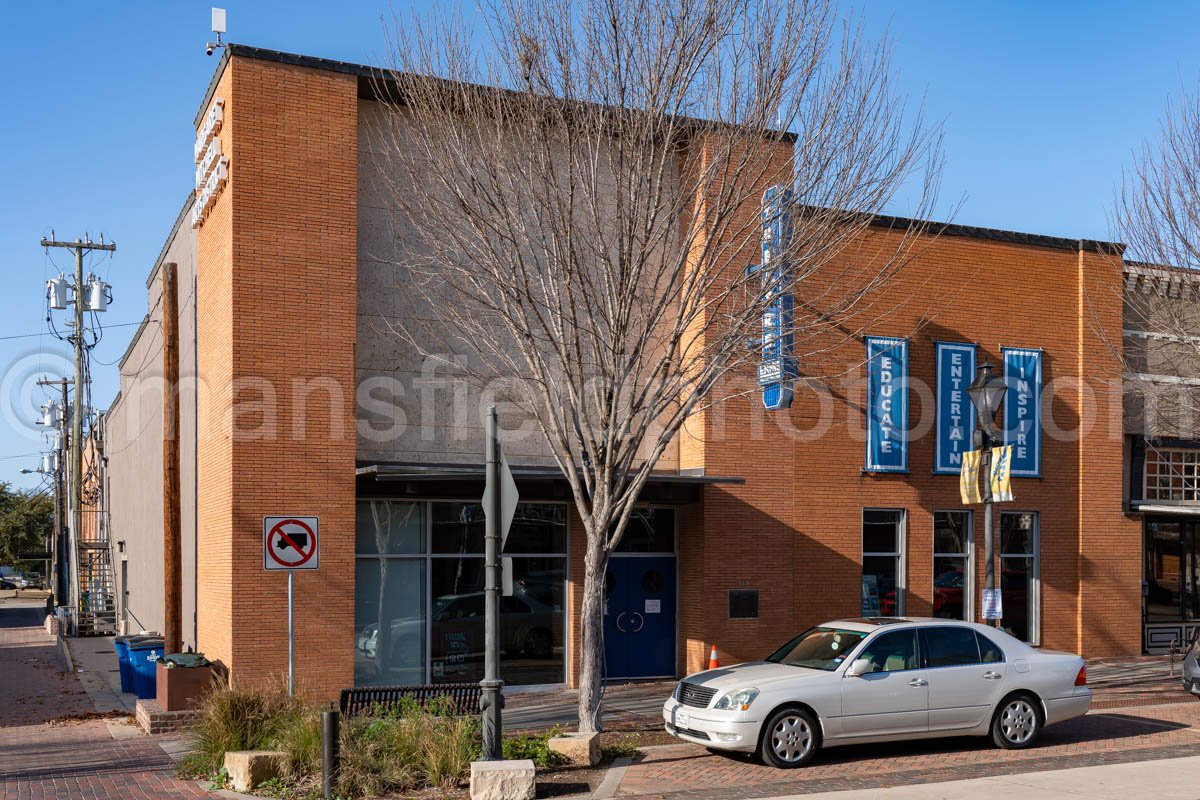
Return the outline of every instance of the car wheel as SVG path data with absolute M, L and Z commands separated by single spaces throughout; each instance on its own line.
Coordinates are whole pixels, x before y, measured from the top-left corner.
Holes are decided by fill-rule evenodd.
M 992 725 L 992 739 L 996 746 L 1006 749 L 1021 749 L 1031 746 L 1038 739 L 1042 726 L 1042 719 L 1039 705 L 1036 699 L 1024 693 L 1009 696 L 1003 700 L 995 714 Z
M 805 765 L 812 760 L 820 746 L 819 726 L 815 717 L 808 711 L 798 708 L 784 708 L 774 713 L 768 720 L 763 729 L 760 747 L 760 756 L 765 763 L 776 768 L 797 768 Z

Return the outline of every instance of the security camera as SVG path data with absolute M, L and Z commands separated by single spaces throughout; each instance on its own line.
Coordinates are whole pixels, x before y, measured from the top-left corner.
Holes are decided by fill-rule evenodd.
M 206 55 L 212 56 L 215 50 L 216 46 L 213 42 L 208 42 L 206 48 Z

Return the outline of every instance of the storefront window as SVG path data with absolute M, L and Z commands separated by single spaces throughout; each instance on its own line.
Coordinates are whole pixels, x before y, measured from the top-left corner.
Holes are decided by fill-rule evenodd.
M 1007 632 L 1023 641 L 1036 643 L 1038 639 L 1037 611 L 1039 598 L 1038 533 L 1038 514 L 1031 512 L 1005 512 L 1000 517 L 1001 537 L 1000 560 L 1001 568 L 1002 612 L 1001 627 Z
M 358 503 L 356 585 L 356 685 L 407 683 L 478 681 L 483 677 L 484 609 L 484 516 L 478 503 L 367 501 Z M 509 684 L 562 683 L 565 679 L 565 580 L 568 512 L 564 504 L 519 503 L 504 552 L 512 557 L 514 593 L 501 599 L 501 677 Z
M 356 524 L 355 683 L 361 685 L 423 683 L 425 670 L 425 559 L 409 557 L 424 554 L 425 522 L 425 503 L 383 501 L 359 502 Z
M 617 547 L 615 552 L 626 553 L 675 553 L 675 510 L 671 508 L 638 508 L 631 513 L 627 526 Z
M 934 513 L 933 562 L 933 617 L 970 621 L 971 582 L 971 514 L 967 511 L 939 511 Z
M 500 597 L 501 676 L 506 682 L 517 684 L 541 684 L 563 682 L 563 595 L 563 560 L 558 558 L 513 558 L 513 595 Z M 431 666 L 433 682 L 476 682 L 484 677 L 484 571 L 482 558 L 434 558 L 432 562 Z
M 1145 556 L 1145 581 L 1146 587 L 1145 608 L 1146 622 L 1170 622 L 1189 621 L 1200 618 L 1200 549 L 1200 528 L 1193 522 L 1146 521 Z
M 904 542 L 904 511 L 896 509 L 864 509 L 863 514 L 862 532 L 863 540 L 862 595 L 862 616 L 895 616 L 904 614 L 903 550 Z

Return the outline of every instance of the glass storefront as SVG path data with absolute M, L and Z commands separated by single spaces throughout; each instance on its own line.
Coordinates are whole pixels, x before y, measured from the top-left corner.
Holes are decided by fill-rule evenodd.
M 1200 532 L 1196 523 L 1178 521 L 1150 520 L 1145 523 L 1145 622 L 1180 622 L 1200 619 L 1200 559 Z
M 359 686 L 412 683 L 474 682 L 483 678 L 484 606 L 484 516 L 478 503 L 373 500 L 358 502 L 357 517 L 355 683 Z M 567 508 L 564 504 L 520 503 L 507 540 L 506 555 L 512 555 L 514 595 L 501 598 L 501 678 L 510 684 L 562 683 L 565 679 L 565 590 L 567 539 Z
M 1039 577 L 1038 552 L 1038 515 L 1034 512 L 1005 512 L 1000 515 L 1001 542 L 1000 551 L 1000 587 L 1002 591 L 1002 610 L 1001 627 L 1010 634 L 1026 642 L 1037 643 L 1039 634 L 1037 622 Z
M 862 597 L 861 612 L 863 616 L 891 616 L 904 614 L 903 556 L 905 511 L 898 509 L 864 509 L 862 527 L 863 560 L 862 565 Z
M 970 608 L 972 579 L 971 544 L 972 540 L 971 513 L 967 511 L 939 511 L 934 513 L 933 550 L 933 617 L 971 621 Z

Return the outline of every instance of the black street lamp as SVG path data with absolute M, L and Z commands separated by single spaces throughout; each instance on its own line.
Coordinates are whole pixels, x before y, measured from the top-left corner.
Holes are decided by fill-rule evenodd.
M 981 471 L 983 478 L 984 525 L 985 533 L 985 592 L 989 594 L 995 589 L 993 522 L 993 497 L 991 487 L 991 447 L 1002 441 L 1003 436 L 995 421 L 1005 397 L 1007 387 L 1003 379 L 995 375 L 991 362 L 985 362 L 979 369 L 977 376 L 966 390 L 976 410 L 979 428 L 974 434 L 974 444 L 981 452 Z M 993 620 L 985 620 L 986 624 L 998 624 Z

